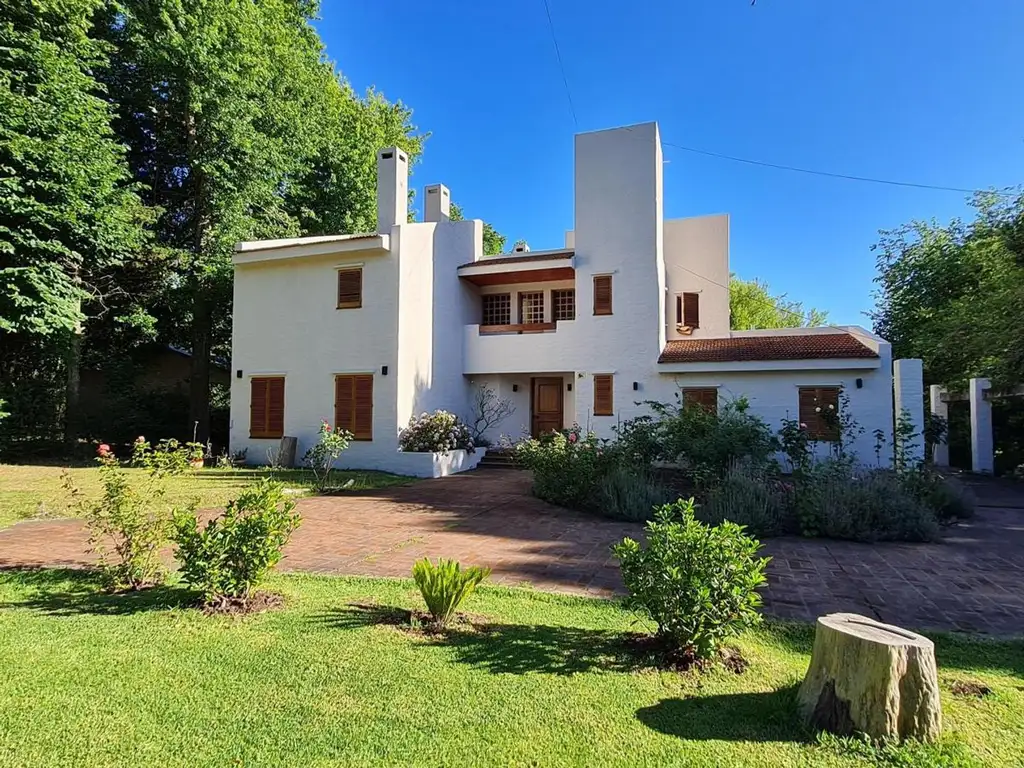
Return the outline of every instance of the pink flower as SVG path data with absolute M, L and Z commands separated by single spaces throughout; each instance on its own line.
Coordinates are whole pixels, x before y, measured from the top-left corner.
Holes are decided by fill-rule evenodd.
M 807 427 L 806 423 L 800 423 L 799 426 L 800 429 L 807 429 Z
M 145 441 L 145 437 L 141 435 L 136 438 L 135 443 L 144 443 Z
M 576 443 L 578 438 L 576 434 L 574 433 L 570 433 L 568 438 L 570 443 Z
M 102 458 L 106 458 L 112 455 L 111 449 L 108 444 L 102 444 L 98 446 L 97 451 L 98 456 Z

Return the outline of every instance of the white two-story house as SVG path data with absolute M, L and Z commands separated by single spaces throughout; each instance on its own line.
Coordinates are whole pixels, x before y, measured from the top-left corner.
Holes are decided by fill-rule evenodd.
M 840 387 L 864 433 L 854 448 L 873 462 L 873 430 L 893 431 L 893 380 L 890 344 L 864 329 L 853 326 L 730 332 L 729 290 L 729 219 L 727 215 L 663 219 L 663 159 L 657 124 L 651 123 L 575 136 L 575 221 L 561 248 L 484 257 L 481 221 L 449 221 L 449 190 L 441 184 L 425 187 L 424 222 L 408 222 L 408 158 L 395 147 L 378 152 L 378 230 L 372 233 L 240 243 L 235 254 L 230 450 L 246 450 L 249 462 L 262 462 L 284 434 L 297 437 L 300 457 L 314 439 L 322 419 L 346 428 L 356 435 L 339 466 L 415 472 L 398 449 L 398 434 L 413 415 L 441 408 L 468 418 L 473 388 L 485 382 L 515 406 L 515 413 L 486 436 L 537 434 L 577 423 L 609 438 L 617 422 L 648 412 L 644 400 L 700 402 L 707 407 L 741 395 L 775 429 L 782 418 L 801 418 L 813 432 L 824 428 L 816 422 L 816 404 L 836 404 Z

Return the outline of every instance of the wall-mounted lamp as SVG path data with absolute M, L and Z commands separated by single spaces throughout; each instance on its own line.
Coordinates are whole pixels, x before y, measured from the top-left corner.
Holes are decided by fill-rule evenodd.
M 385 365 L 381 367 L 381 375 L 384 376 L 388 375 L 388 367 L 389 366 Z
M 236 372 L 236 378 L 241 379 L 243 378 L 243 373 L 242 369 L 238 369 Z
M 569 383 L 567 383 L 567 391 L 571 392 L 573 388 L 573 386 L 571 382 Z
M 512 387 L 512 391 L 514 392 L 518 392 L 518 384 L 513 384 Z
M 639 386 L 639 382 L 634 381 L 633 384 L 633 389 L 634 391 L 638 391 L 640 387 Z
M 863 379 L 858 377 L 855 381 L 856 388 L 859 389 L 863 388 Z

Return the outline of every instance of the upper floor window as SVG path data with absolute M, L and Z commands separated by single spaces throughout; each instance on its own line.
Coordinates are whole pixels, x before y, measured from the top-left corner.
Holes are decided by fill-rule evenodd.
M 283 436 L 284 428 L 284 390 L 285 380 L 283 376 L 253 377 L 250 381 L 250 438 L 279 438 Z
M 798 410 L 800 423 L 805 426 L 806 432 L 809 438 L 816 441 L 837 441 L 839 437 L 839 387 L 799 387 Z
M 676 295 L 676 324 L 693 328 L 700 328 L 699 297 L 699 293 L 683 293 Z
M 520 320 L 521 324 L 544 323 L 544 292 L 525 292 L 519 294 L 519 310 Z
M 362 268 L 347 268 L 338 271 L 338 281 L 337 286 L 338 290 L 337 309 L 358 308 L 362 307 Z
M 482 325 L 511 325 L 511 296 L 507 293 L 502 294 L 486 294 L 482 296 Z
M 612 275 L 595 275 L 593 279 L 594 285 L 594 315 L 612 315 Z
M 571 320 L 575 319 L 575 289 L 561 289 L 552 291 L 553 321 Z

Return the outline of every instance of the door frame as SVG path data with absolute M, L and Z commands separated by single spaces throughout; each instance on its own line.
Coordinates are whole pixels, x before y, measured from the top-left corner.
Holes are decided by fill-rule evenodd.
M 536 410 L 536 391 L 539 384 L 557 382 L 559 395 L 559 423 L 558 430 L 564 429 L 565 411 L 565 394 L 564 389 L 565 383 L 563 377 L 551 376 L 538 376 L 530 378 L 530 428 L 531 436 L 535 438 L 539 437 L 535 425 L 537 415 Z

